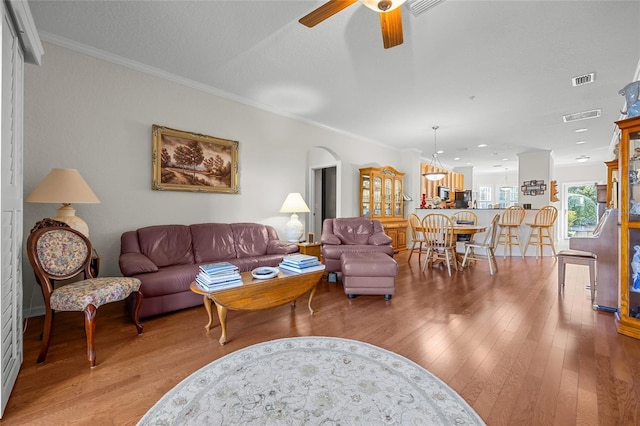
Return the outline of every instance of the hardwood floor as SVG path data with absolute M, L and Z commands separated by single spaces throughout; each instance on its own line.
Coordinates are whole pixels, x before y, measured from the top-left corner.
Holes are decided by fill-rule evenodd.
M 395 257 L 400 265 L 396 294 L 389 303 L 380 296 L 362 296 L 349 301 L 339 284 L 322 281 L 313 303 L 316 313 L 313 317 L 301 302 L 294 311 L 288 306 L 257 312 L 228 312 L 228 344 L 219 346 L 220 327 L 205 332 L 206 314 L 202 306 L 143 321 L 144 333 L 139 337 L 125 314 L 123 303 L 109 304 L 98 309 L 96 339 L 97 367 L 90 370 L 86 356 L 83 318 L 81 313 L 58 313 L 55 319 L 52 343 L 45 364 L 36 365 L 42 317 L 30 318 L 24 336 L 24 362 L 1 423 L 6 425 L 29 424 L 135 424 L 162 395 L 195 370 L 237 349 L 270 339 L 313 335 L 334 336 L 368 342 L 403 355 L 431 371 L 458 392 L 489 425 L 635 425 L 640 423 L 640 341 L 616 334 L 612 313 L 592 311 L 589 296 L 587 267 L 567 266 L 567 285 L 563 295 L 557 293 L 557 270 L 554 258 L 498 259 L 499 272 L 491 278 L 486 263 L 480 263 L 449 278 L 445 269 L 431 269 L 421 274 L 416 255 L 408 264 L 406 252 Z

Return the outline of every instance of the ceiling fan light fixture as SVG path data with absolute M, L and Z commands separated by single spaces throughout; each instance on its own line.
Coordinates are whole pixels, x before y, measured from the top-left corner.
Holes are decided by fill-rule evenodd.
M 397 8 L 403 4 L 407 0 L 360 0 L 365 6 L 374 11 L 379 12 L 388 12 L 393 10 Z

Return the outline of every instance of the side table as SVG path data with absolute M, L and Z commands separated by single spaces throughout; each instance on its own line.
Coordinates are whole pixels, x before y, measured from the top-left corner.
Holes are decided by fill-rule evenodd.
M 321 244 L 319 243 L 309 243 L 303 242 L 305 243 L 296 243 L 299 248 L 300 255 L 301 254 L 315 256 L 322 261 L 321 254 Z

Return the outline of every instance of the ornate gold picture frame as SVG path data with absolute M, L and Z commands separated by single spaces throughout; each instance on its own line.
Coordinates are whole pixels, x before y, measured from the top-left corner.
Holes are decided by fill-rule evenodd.
M 153 150 L 152 155 L 152 190 L 169 190 L 198 192 L 239 193 L 238 166 L 238 141 L 223 139 L 205 135 L 172 129 L 157 125 L 152 125 Z

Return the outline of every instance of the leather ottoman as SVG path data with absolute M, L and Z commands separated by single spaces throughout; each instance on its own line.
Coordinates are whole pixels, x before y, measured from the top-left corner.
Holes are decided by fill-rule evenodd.
M 350 298 L 354 298 L 359 295 L 384 295 L 386 300 L 390 300 L 395 293 L 395 279 L 398 269 L 397 263 L 393 258 L 386 254 L 380 253 L 344 253 L 340 256 L 342 279 L 345 293 Z

